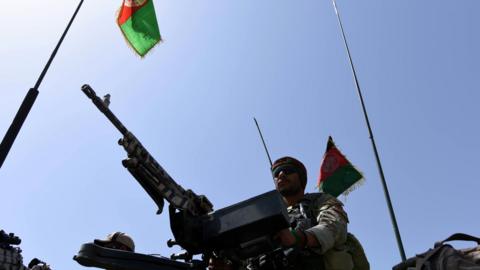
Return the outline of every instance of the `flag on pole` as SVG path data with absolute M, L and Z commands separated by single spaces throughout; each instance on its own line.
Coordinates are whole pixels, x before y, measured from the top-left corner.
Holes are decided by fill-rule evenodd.
M 154 7 L 152 0 L 123 0 L 117 20 L 117 22 L 122 32 L 128 43 L 135 51 L 138 54 L 142 57 L 161 40 L 161 36 L 159 30 Z
M 330 135 L 327 144 L 327 148 L 322 161 L 319 177 L 317 185 L 320 191 L 327 193 L 333 196 L 337 197 L 341 194 L 347 195 L 350 192 L 363 182 L 363 176 L 346 158 L 339 150 L 336 146 L 331 136 Z

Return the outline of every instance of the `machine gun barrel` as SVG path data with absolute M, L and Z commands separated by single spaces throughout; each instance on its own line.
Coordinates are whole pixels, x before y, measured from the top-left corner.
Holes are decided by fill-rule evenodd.
M 111 111 L 108 107 L 108 104 L 97 96 L 95 92 L 89 85 L 85 84 L 86 85 L 83 85 L 81 89 L 87 96 L 87 97 L 91 99 L 94 104 L 111 122 L 121 133 L 121 134 L 125 136 L 128 132 L 128 130 L 115 115 Z
M 192 190 L 186 190 L 174 181 L 172 177 L 164 170 L 141 143 L 121 122 L 108 107 L 109 104 L 108 95 L 104 101 L 98 97 L 95 92 L 89 85 L 85 84 L 81 89 L 94 104 L 110 121 L 123 135 L 123 139 L 119 139 L 119 144 L 123 146 L 129 157 L 122 161 L 123 166 L 131 173 L 159 207 L 158 213 L 161 213 L 163 208 L 163 199 L 165 199 L 177 209 L 184 210 L 194 216 L 198 216 L 212 211 L 213 207 L 209 200 L 204 196 L 195 194 Z

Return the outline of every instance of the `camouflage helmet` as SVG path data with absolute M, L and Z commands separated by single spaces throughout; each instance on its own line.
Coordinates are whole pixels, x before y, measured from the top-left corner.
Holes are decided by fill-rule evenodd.
M 302 186 L 305 189 L 307 181 L 307 172 L 305 167 L 303 163 L 292 157 L 286 156 L 281 158 L 280 158 L 275 161 L 272 166 L 271 169 L 272 174 L 275 175 L 275 171 L 283 167 L 288 166 L 293 167 L 299 175 Z

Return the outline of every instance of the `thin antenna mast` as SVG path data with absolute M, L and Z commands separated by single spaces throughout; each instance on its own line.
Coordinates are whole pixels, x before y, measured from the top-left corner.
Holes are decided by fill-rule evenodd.
M 363 98 L 356 73 L 353 63 L 351 55 L 347 42 L 343 27 L 338 10 L 336 4 L 335 0 L 332 0 L 337 17 L 338 21 L 341 31 L 345 47 L 347 52 L 357 91 L 362 107 L 366 123 L 370 137 L 371 141 L 377 164 L 378 169 L 380 176 L 390 216 L 396 238 L 402 261 L 406 261 L 405 253 L 398 226 L 389 194 L 384 174 L 375 142 Z
M 270 164 L 270 167 L 274 166 L 273 165 L 270 155 L 265 142 L 261 131 L 258 123 L 255 117 L 253 118 L 255 123 L 260 136 L 262 142 L 266 153 Z
M 81 0 L 56 46 L 53 51 L 45 66 L 36 82 L 34 87 L 29 90 L 16 114 L 12 123 L 6 133 L 0 145 L 0 168 L 1 168 L 16 138 L 33 105 L 39 93 L 38 89 L 52 62 L 55 57 L 58 50 L 63 41 L 81 6 L 84 0 Z

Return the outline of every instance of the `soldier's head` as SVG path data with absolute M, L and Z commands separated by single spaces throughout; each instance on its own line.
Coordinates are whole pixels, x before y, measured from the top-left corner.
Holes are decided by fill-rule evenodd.
M 275 180 L 276 189 L 285 197 L 296 195 L 300 193 L 303 194 L 307 181 L 307 172 L 305 166 L 301 162 L 294 158 L 286 156 L 279 159 L 274 162 L 271 169 L 273 176 Z
M 115 249 L 134 252 L 135 248 L 134 242 L 132 238 L 128 235 L 122 232 L 113 232 L 115 233 L 108 234 L 106 238 L 107 239 L 102 240 L 96 239 L 94 241 L 95 244 L 105 247 Z

